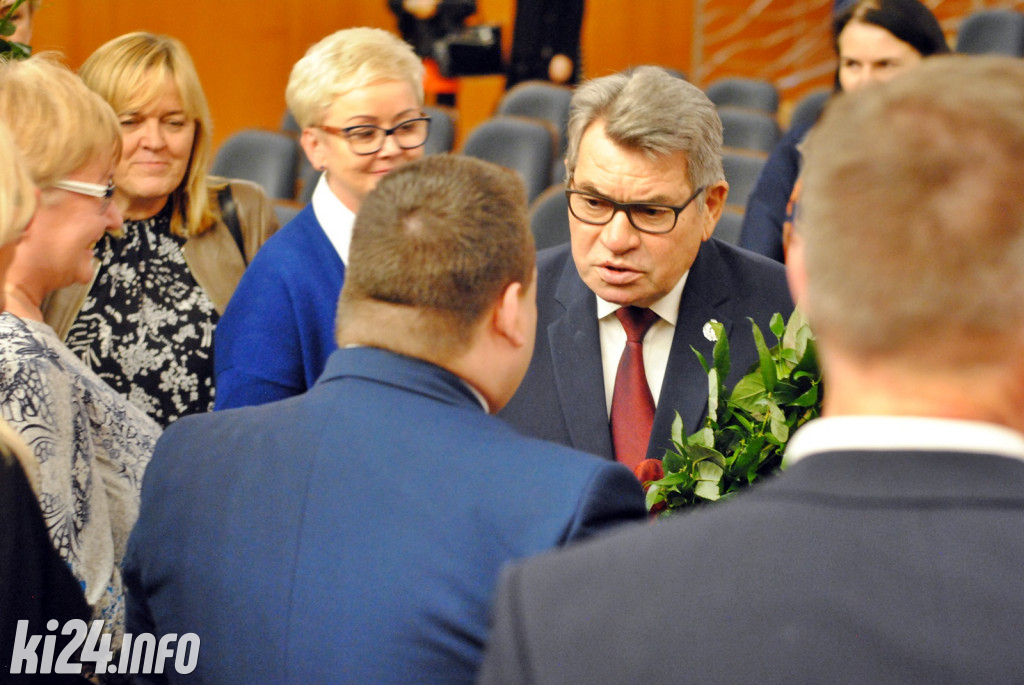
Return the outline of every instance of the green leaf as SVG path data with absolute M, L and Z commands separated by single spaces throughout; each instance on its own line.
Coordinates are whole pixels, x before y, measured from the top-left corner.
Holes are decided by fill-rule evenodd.
M 792 405 L 800 407 L 808 407 L 815 406 L 818 402 L 818 385 L 815 385 L 791 402 Z
M 760 329 L 755 322 L 751 319 L 752 329 L 755 345 L 758 355 L 761 374 L 766 389 L 769 393 L 774 389 L 777 379 L 775 365 Z
M 796 330 L 796 339 L 793 347 L 802 358 L 806 353 L 807 348 L 813 341 L 813 334 L 809 326 L 803 325 Z
M 13 35 L 16 29 L 14 23 L 5 16 L 4 18 L 0 18 L 0 35 L 7 36 Z
M 782 337 L 785 330 L 785 323 L 781 314 L 777 312 L 771 316 L 769 327 L 770 329 L 777 339 L 781 340 Z
M 693 478 L 690 474 L 683 472 L 677 472 L 665 476 L 664 478 L 651 482 L 651 487 L 657 486 L 666 491 L 681 484 L 692 484 Z
M 718 465 L 709 461 L 705 461 L 697 464 L 697 479 L 694 489 L 694 494 L 698 497 L 713 501 L 718 499 L 721 495 L 721 482 L 725 471 Z
M 759 403 L 768 396 L 761 374 L 752 373 L 745 376 L 734 387 L 729 400 L 732 405 L 743 409 L 751 413 L 760 412 Z
M 806 318 L 803 313 L 799 308 L 795 308 L 788 319 L 781 343 L 784 348 L 796 349 L 802 355 L 802 347 L 797 343 L 798 332 L 802 329 L 810 330 Z
M 723 466 L 709 459 L 696 464 L 696 477 L 698 481 L 719 483 L 724 475 L 724 470 Z
M 674 443 L 685 446 L 687 441 L 684 424 L 680 414 L 676 410 L 671 429 L 671 439 Z
M 705 373 L 708 373 L 710 370 L 708 363 L 702 353 L 691 345 L 691 349 L 695 354 Z
M 811 373 L 816 377 L 820 377 L 820 371 L 816 349 L 816 346 L 813 341 L 808 340 L 799 361 L 793 370 L 793 374 L 797 374 L 803 372 Z
M 724 456 L 716 450 L 707 447 L 691 445 L 683 456 L 698 466 L 703 463 L 710 463 L 716 465 L 720 468 L 724 466 Z
M 719 392 L 721 385 L 717 368 L 713 368 L 708 374 L 708 419 L 711 421 L 717 421 L 718 416 L 719 398 Z
M 779 407 L 773 402 L 768 402 L 768 410 L 770 418 L 771 433 L 783 446 L 789 437 L 789 429 L 787 424 L 785 415 Z
M 750 472 L 755 472 L 760 462 L 760 454 L 766 439 L 762 436 L 756 436 L 744 445 L 741 451 L 738 452 L 733 463 L 733 473 L 744 478 L 749 480 Z
M 661 488 L 657 485 L 652 483 L 648 489 L 645 496 L 645 504 L 648 511 L 650 511 L 654 505 L 664 500 L 665 499 L 665 495 Z
M 717 338 L 713 351 L 714 366 L 718 371 L 720 381 L 724 383 L 725 379 L 727 379 L 731 370 L 730 348 L 728 337 L 723 324 L 713 320 L 709 322 Z
M 698 481 L 694 487 L 694 495 L 706 500 L 713 501 L 720 499 L 721 495 L 719 485 L 720 484 L 703 481 Z
M 685 466 L 685 461 L 681 455 L 667 450 L 662 459 L 662 464 L 664 472 L 667 474 L 681 471 Z

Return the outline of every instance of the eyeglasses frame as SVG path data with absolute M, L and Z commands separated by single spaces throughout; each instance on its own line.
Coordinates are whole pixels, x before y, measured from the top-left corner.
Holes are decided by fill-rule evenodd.
M 565 194 L 569 210 L 573 217 L 587 225 L 604 226 L 611 222 L 615 215 L 620 211 L 625 213 L 631 226 L 642 233 L 657 235 L 663 235 L 672 231 L 678 222 L 678 217 L 702 192 L 706 190 L 708 186 L 700 186 L 681 206 L 675 206 L 651 202 L 636 202 L 620 203 L 601 195 L 594 193 L 577 189 L 566 189 Z M 674 211 L 673 223 L 669 228 L 663 231 L 652 230 L 639 227 L 634 221 L 630 210 L 634 207 L 655 207 Z M 614 210 L 605 222 L 596 222 L 579 217 L 572 209 L 571 195 L 577 195 L 594 198 L 610 204 Z
M 322 130 L 329 134 L 335 135 L 342 138 L 348 143 L 353 154 L 364 156 L 376 154 L 385 146 L 388 137 L 392 135 L 402 127 L 414 121 L 427 121 L 427 134 L 422 142 L 416 145 L 405 147 L 396 139 L 396 143 L 400 149 L 407 150 L 415 149 L 424 146 L 429 135 L 432 118 L 428 115 L 414 117 L 401 121 L 389 129 L 371 124 L 360 124 L 343 128 L 324 125 L 314 125 L 315 128 Z M 349 137 L 351 131 L 359 128 L 374 128 L 384 133 L 380 146 L 373 151 L 359 152 L 355 150 Z
M 102 199 L 101 208 L 101 212 L 106 211 L 113 197 L 116 190 L 116 186 L 111 178 L 106 186 L 98 184 L 70 179 L 63 179 L 52 184 L 52 187 L 64 190 L 70 192 L 95 198 Z

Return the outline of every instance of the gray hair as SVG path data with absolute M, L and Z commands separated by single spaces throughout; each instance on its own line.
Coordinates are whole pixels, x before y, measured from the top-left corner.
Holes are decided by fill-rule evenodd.
M 652 158 L 683 151 L 687 159 L 687 175 L 692 187 L 707 186 L 724 179 L 722 164 L 722 125 L 715 106 L 700 89 L 658 67 L 644 66 L 627 73 L 619 73 L 591 80 L 580 86 L 573 96 L 568 131 L 567 164 L 569 176 L 573 176 L 577 164 L 580 141 L 587 128 L 596 121 L 603 119 L 607 136 L 618 145 L 643 151 Z

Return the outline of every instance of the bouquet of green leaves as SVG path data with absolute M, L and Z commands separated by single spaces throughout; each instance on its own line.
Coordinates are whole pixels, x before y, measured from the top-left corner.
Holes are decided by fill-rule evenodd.
M 721 322 L 709 322 L 717 336 L 711 363 L 695 350 L 709 380 L 708 415 L 703 427 L 688 436 L 678 413 L 673 424 L 671 438 L 674 449 L 667 450 L 658 469 L 652 463 L 647 470 L 638 468 L 638 474 L 648 473 L 647 506 L 652 513 L 663 515 L 688 506 L 718 500 L 779 469 L 784 448 L 792 432 L 802 424 L 820 414 L 822 388 L 812 332 L 799 310 L 795 310 L 787 323 L 778 312 L 770 319 L 770 330 L 779 342 L 769 349 L 760 328 L 752 321 L 752 331 L 759 360 L 730 392 L 724 385 L 730 369 L 729 342 Z
M 15 26 L 11 18 L 14 16 L 20 5 L 28 0 L 16 0 L 0 18 L 0 58 L 7 59 L 24 59 L 30 56 L 31 51 L 30 47 L 22 43 L 7 40 L 7 37 L 12 35 L 15 31 Z

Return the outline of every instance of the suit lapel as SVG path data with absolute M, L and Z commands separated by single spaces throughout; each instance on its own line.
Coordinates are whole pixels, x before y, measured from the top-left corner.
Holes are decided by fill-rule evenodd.
M 697 349 L 710 363 L 714 343 L 705 337 L 703 330 L 709 320 L 714 319 L 723 324 L 731 339 L 734 324 L 725 307 L 731 289 L 726 276 L 722 273 L 713 242 L 703 244 L 691 269 L 682 294 L 677 322 L 646 457 L 660 459 L 666 448 L 671 447 L 671 427 L 677 411 L 682 416 L 686 433 L 690 434 L 702 425 L 707 413 L 708 386 L 707 377 L 691 347 Z
M 548 327 L 547 333 L 557 391 L 572 445 L 576 448 L 611 459 L 613 454 L 606 405 L 595 296 L 580 278 L 571 259 L 566 262 L 556 293 L 556 298 L 566 309 L 564 316 L 554 320 Z

